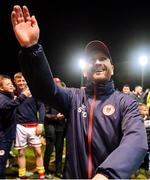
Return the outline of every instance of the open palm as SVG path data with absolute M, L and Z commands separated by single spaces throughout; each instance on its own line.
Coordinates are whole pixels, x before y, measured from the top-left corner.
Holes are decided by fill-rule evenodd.
M 39 28 L 36 20 L 34 16 L 30 16 L 28 9 L 26 6 L 25 7 L 24 5 L 22 10 L 21 7 L 17 5 L 16 6 L 15 5 L 11 14 L 11 20 L 12 24 L 16 37 L 18 41 L 22 47 L 29 47 L 37 43 L 39 38 Z

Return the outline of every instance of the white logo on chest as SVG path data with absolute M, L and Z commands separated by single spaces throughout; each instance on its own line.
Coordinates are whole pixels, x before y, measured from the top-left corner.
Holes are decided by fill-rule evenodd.
M 82 113 L 82 117 L 86 118 L 87 116 L 86 107 L 87 106 L 83 105 L 82 106 L 78 108 L 78 112 L 81 113 Z

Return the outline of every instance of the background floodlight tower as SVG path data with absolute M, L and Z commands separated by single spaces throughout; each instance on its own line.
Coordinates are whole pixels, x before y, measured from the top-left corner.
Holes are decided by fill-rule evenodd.
M 144 89 L 144 68 L 146 65 L 148 61 L 148 59 L 146 55 L 143 55 L 139 57 L 139 63 L 141 66 L 141 85 Z
M 79 60 L 79 66 L 81 70 L 81 77 L 80 86 L 83 87 L 84 85 L 84 71 L 86 67 L 86 65 L 85 58 L 84 60 L 83 58 Z

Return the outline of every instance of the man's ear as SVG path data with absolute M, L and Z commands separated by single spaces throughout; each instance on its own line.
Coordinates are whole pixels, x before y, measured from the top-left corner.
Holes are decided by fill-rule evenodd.
M 92 65 L 86 64 L 84 68 L 83 73 L 84 78 L 88 78 L 87 79 L 89 78 L 89 74 L 91 66 Z
M 114 75 L 114 65 L 112 65 L 112 70 L 111 75 Z

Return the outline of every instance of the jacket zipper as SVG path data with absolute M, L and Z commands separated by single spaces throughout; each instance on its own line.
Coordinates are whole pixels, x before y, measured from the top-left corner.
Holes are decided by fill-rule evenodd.
M 96 102 L 96 89 L 94 85 L 94 91 L 93 100 L 91 104 L 90 111 L 89 123 L 88 134 L 88 179 L 91 179 L 92 175 L 92 137 L 93 121 L 93 114 Z

